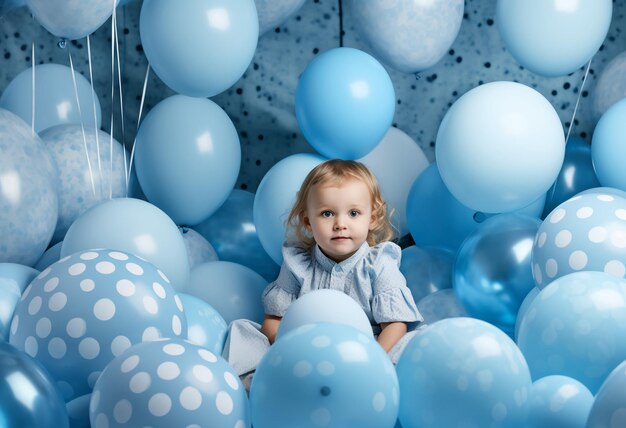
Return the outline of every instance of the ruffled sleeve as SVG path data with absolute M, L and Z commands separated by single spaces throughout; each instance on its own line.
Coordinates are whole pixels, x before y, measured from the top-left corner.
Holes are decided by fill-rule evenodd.
M 307 273 L 310 273 L 312 260 L 310 251 L 297 247 L 284 245 L 282 250 L 283 258 L 283 262 L 277 279 L 268 285 L 265 289 L 262 296 L 265 314 L 282 317 L 287 308 L 292 302 L 298 298 L 302 284 L 306 277 Z
M 406 284 L 406 280 L 400 270 L 401 248 L 392 242 L 384 242 L 371 248 L 370 255 L 370 260 L 373 274 L 372 281 L 373 296 L 372 301 L 372 312 L 374 320 L 378 323 L 393 322 L 409 322 L 424 321 L 417 308 L 411 293 Z

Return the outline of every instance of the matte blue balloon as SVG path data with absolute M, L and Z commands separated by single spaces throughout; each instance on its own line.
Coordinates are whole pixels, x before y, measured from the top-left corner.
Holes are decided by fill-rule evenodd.
M 109 363 L 95 385 L 90 404 L 90 416 L 91 426 L 116 428 L 129 427 L 191 427 L 196 426 L 250 428 L 249 405 L 245 390 L 235 372 L 222 358 L 203 348 L 181 339 L 174 338 L 165 340 L 139 344 L 132 347 Z
M 453 289 L 447 288 L 436 291 L 423 297 L 416 302 L 418 310 L 423 317 L 425 324 L 430 324 L 443 319 L 457 317 L 464 317 L 468 316 L 467 312 L 462 305 Z
M 585 428 L 588 416 L 595 399 L 586 386 L 574 379 L 566 376 L 554 375 L 544 377 L 535 381 L 531 387 L 528 401 L 529 405 L 527 427 L 574 428 Z
M 48 372 L 34 359 L 7 343 L 0 342 L 0 426 L 4 427 L 35 428 L 69 428 L 68 417 L 65 404 L 58 390 L 55 386 Z
M 399 418 L 403 428 L 435 428 L 468 426 L 499 428 L 519 427 L 524 421 L 527 395 L 531 385 L 530 373 L 524 357 L 513 341 L 499 329 L 490 324 L 471 318 L 451 318 L 436 322 L 416 335 L 406 347 L 396 367 L 400 384 L 400 403 Z
M 605 379 L 600 389 L 597 393 L 589 414 L 586 427 L 588 428 L 621 427 L 624 423 L 624 409 L 626 406 L 626 360 L 617 365 Z
M 626 342 L 622 339 L 626 333 L 626 281 L 602 272 L 584 271 L 569 274 L 557 279 L 544 288 L 531 303 L 522 320 L 519 330 L 517 343 L 525 356 L 534 379 L 559 374 L 574 378 L 581 382 L 595 394 L 605 378 L 615 366 L 626 359 Z
M 74 82 L 71 69 L 64 65 L 50 63 L 35 66 L 35 131 L 39 132 L 52 126 L 64 124 L 83 124 L 87 126 L 101 128 L 101 109 L 98 97 L 92 89 L 88 80 L 79 72 L 75 72 L 76 90 L 74 86 Z M 19 116 L 30 126 L 32 121 L 32 68 L 28 68 L 16 76 L 5 89 L 0 98 L 0 107 L 7 109 Z M 78 103 L 75 97 L 78 91 Z
M 425 296 L 443 289 L 451 288 L 454 259 L 454 254 L 450 251 L 446 249 L 433 247 L 419 247 L 414 245 L 403 249 L 402 254 L 400 269 L 402 273 L 405 277 L 409 288 L 416 302 Z
M 178 93 L 194 97 L 211 97 L 224 91 L 233 85 L 243 74 L 252 60 L 257 45 L 259 25 L 254 0 L 190 0 L 182 2 L 173 2 L 169 0 L 146 0 L 142 5 L 139 25 L 141 40 L 145 54 L 155 72 L 164 83 Z
M 208 218 L 193 227 L 197 231 L 211 243 L 218 255 L 220 260 L 238 263 L 250 268 L 262 276 L 268 281 L 276 280 L 280 268 L 269 256 L 261 244 L 253 218 L 253 208 L 255 195 L 247 191 L 234 189 L 219 209 Z
M 209 350 L 217 355 L 221 355 L 225 343 L 228 326 L 223 318 L 214 308 L 204 301 L 191 295 L 184 293 L 179 293 L 178 295 L 182 302 L 187 322 L 188 341 Z
M 186 247 L 189 260 L 189 264 L 190 270 L 196 266 L 203 263 L 219 260 L 217 253 L 209 241 L 207 241 L 204 237 L 194 230 L 186 227 L 181 227 L 181 233 Z
M 519 329 L 522 321 L 526 312 L 527 312 L 530 305 L 535 298 L 539 293 L 541 291 L 538 287 L 534 287 L 526 296 L 522 302 L 519 308 L 516 319 L 515 330 L 515 334 L 514 338 L 517 342 L 519 335 Z
M 241 162 L 241 149 L 236 129 L 227 114 L 212 100 L 175 95 L 160 102 L 151 110 L 142 122 L 137 134 L 135 145 L 135 162 L 137 176 L 142 189 L 149 201 L 163 210 L 178 224 L 190 226 L 199 223 L 217 210 L 230 194 L 238 176 Z
M 61 250 L 62 242 L 59 242 L 54 245 L 46 250 L 41 257 L 34 266 L 35 270 L 42 271 L 49 266 L 60 259 Z
M 0 170 L 2 174 L 0 197 L 0 234 L 2 241 L 0 248 L 0 262 L 9 262 L 32 266 L 44 252 L 53 234 L 58 216 L 58 204 L 57 185 L 53 161 L 39 137 L 33 133 L 24 121 L 9 111 L 0 108 Z
M 181 302 L 166 278 L 154 265 L 133 255 L 114 250 L 92 250 L 76 253 L 62 259 L 45 270 L 29 285 L 16 309 L 11 326 L 10 343 L 39 360 L 48 370 L 67 401 L 90 392 L 102 370 L 115 357 L 136 343 L 167 337 L 174 337 L 186 334 L 187 326 Z
M 261 295 L 268 282 L 258 274 L 245 266 L 230 262 L 222 261 L 215 261 L 196 266 L 191 273 L 189 282 L 184 292 L 203 300 L 216 309 L 228 324 L 237 319 L 246 319 L 261 323 L 264 315 Z
M 365 52 L 352 48 L 342 47 L 329 50 L 316 57 L 307 67 L 300 77 L 296 91 L 295 100 L 296 117 L 301 131 L 309 144 L 323 156 L 330 158 L 357 159 L 366 155 L 382 140 L 391 125 L 395 110 L 396 99 L 392 82 L 384 67 L 374 58 Z
M 618 161 L 626 156 L 626 150 L 623 143 L 626 133 L 623 124 L 626 119 L 626 100 L 621 100 L 610 107 L 601 117 L 594 130 L 591 149 L 591 154 L 597 177 L 602 186 L 613 187 L 621 190 L 626 191 L 626 174 L 622 164 Z
M 66 407 L 69 419 L 70 428 L 91 428 L 89 417 L 89 409 L 91 394 L 85 394 L 66 403 Z
M 64 257 L 78 251 L 96 248 L 108 248 L 127 252 L 143 258 L 158 267 L 170 280 L 175 289 L 183 290 L 189 278 L 189 262 L 184 241 L 177 227 L 167 215 L 156 207 L 141 200 L 129 198 L 107 200 L 91 208 L 77 218 L 68 231 L 62 245 L 61 256 Z
M 19 301 L 24 290 L 39 273 L 39 271 L 27 266 L 13 263 L 0 263 L 0 341 L 6 341 L 9 337 L 9 328 L 15 308 Z
M 255 428 L 283 428 L 292 427 L 311 428 L 323 426 L 373 428 L 393 428 L 397 417 L 399 396 L 397 375 L 388 356 L 371 335 L 366 335 L 348 325 L 319 323 L 306 325 L 290 332 L 270 347 L 258 366 L 251 385 L 250 398 L 252 421 Z

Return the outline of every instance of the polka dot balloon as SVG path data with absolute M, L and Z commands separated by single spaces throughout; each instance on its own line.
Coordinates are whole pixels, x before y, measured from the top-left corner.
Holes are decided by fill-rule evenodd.
M 109 250 L 91 250 L 72 254 L 53 264 L 38 275 L 25 290 L 15 311 L 10 330 L 10 343 L 41 361 L 54 378 L 66 401 L 91 392 L 92 387 L 107 363 L 134 344 L 159 338 L 186 335 L 187 327 L 182 304 L 165 275 L 150 263 L 130 254 Z
M 581 382 L 566 376 L 555 375 L 543 377 L 534 382 L 530 390 L 527 423 L 527 427 L 574 428 L 583 428 L 588 417 L 594 398 L 590 391 Z
M 399 392 L 397 376 L 390 359 L 373 338 L 348 325 L 318 323 L 305 325 L 293 330 L 274 343 L 261 361 L 253 378 L 250 393 L 252 421 L 255 428 L 276 428 L 291 427 L 310 428 L 322 426 L 372 428 L 393 428 L 396 421 L 399 401 Z
M 620 278 L 626 277 L 626 199 L 613 193 L 603 192 L 590 192 L 575 196 L 559 205 L 546 218 L 539 228 L 534 243 L 532 257 L 533 277 L 538 288 L 542 289 L 556 279 L 570 273 L 584 270 L 589 271 L 602 271 Z
M 236 374 L 222 358 L 201 347 L 180 339 L 167 339 L 135 345 L 109 363 L 95 385 L 90 404 L 90 425 L 95 428 L 136 427 L 148 426 L 157 427 L 180 427 L 249 428 L 248 399 L 244 388 Z

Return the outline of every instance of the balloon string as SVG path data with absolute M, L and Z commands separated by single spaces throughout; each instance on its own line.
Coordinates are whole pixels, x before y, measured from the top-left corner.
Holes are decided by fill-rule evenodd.
M 103 176 L 102 169 L 100 154 L 99 135 L 98 128 L 96 103 L 94 86 L 93 83 L 92 60 L 91 50 L 90 45 L 90 37 L 88 34 L 87 38 L 88 60 L 89 73 L 91 89 L 92 105 L 94 121 L 94 129 L 96 144 L 97 161 L 99 176 L 100 177 L 99 184 L 99 193 L 101 196 L 103 192 L 102 185 L 102 180 Z
M 137 122 L 137 131 L 139 130 L 139 126 L 141 119 L 145 98 L 150 69 L 150 64 L 148 64 L 144 81 L 142 95 L 140 103 L 140 107 Z M 130 176 L 132 172 L 132 168 L 136 144 L 136 137 L 135 137 L 132 148 L 131 152 L 130 161 L 129 174 L 127 178 L 127 183 L 130 179 Z
M 115 22 L 114 28 L 115 40 L 115 46 L 117 58 L 117 67 L 118 83 L 119 95 L 120 107 L 121 121 L 120 119 L 122 140 L 124 151 L 123 150 L 124 158 L 124 172 L 126 178 L 128 175 L 128 160 L 126 156 L 126 139 L 125 135 L 124 114 L 123 94 L 122 90 L 122 86 L 121 61 L 119 47 L 119 37 L 118 30 L 117 17 L 116 13 L 117 9 L 116 8 L 113 15 Z M 128 180 L 126 180 L 126 193 L 128 193 Z
M 338 4 L 339 22 L 339 42 L 340 47 L 343 47 L 343 33 L 344 35 L 343 26 L 343 9 L 342 0 L 338 0 Z
M 35 78 L 35 45 L 33 40 L 32 45 L 32 55 L 31 53 L 32 61 L 32 97 L 31 101 L 32 105 L 31 118 L 31 132 L 33 136 L 35 133 L 35 91 L 36 87 Z
M 583 91 L 589 72 L 593 57 L 592 57 L 587 64 L 585 72 L 582 81 L 581 87 L 576 101 L 575 106 L 572 117 L 568 129 L 566 136 L 565 143 L 566 145 L 569 140 L 570 134 L 573 128 L 576 115 L 580 102 Z

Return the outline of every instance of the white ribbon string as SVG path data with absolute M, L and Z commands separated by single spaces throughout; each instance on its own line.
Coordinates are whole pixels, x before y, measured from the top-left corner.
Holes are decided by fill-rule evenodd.
M 140 103 L 140 107 L 137 122 L 137 131 L 139 130 L 139 126 L 141 119 L 145 98 L 150 69 L 150 64 L 148 63 L 145 77 L 143 87 L 142 95 Z M 131 176 L 134 157 L 136 142 L 136 137 L 135 137 L 132 148 L 131 153 L 130 159 L 129 174 L 127 178 L 127 184 L 130 179 L 130 174 Z

